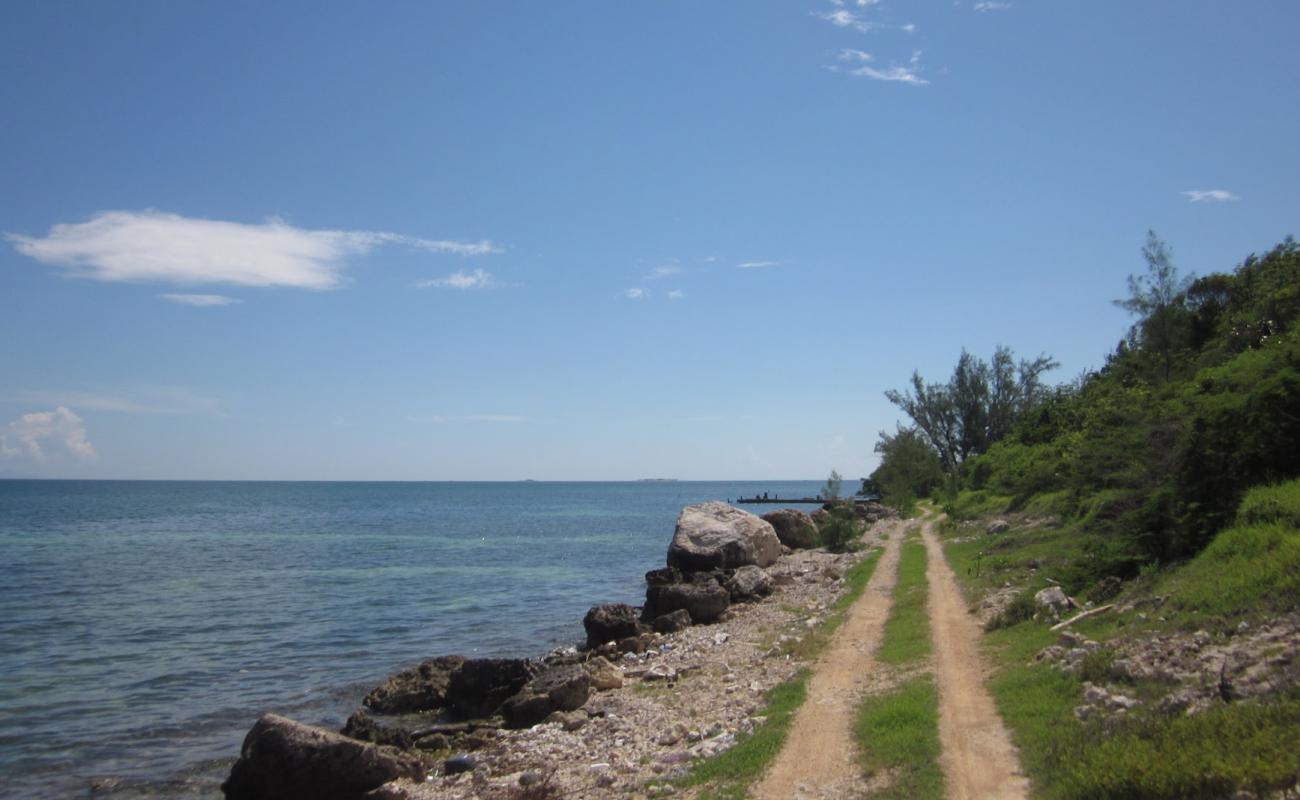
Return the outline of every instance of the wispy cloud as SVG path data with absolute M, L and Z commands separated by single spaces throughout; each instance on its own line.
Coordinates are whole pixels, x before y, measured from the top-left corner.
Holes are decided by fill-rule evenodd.
M 448 288 L 461 290 L 484 289 L 493 288 L 498 285 L 490 273 L 482 269 L 476 269 L 471 272 L 459 270 L 442 278 L 419 281 L 415 284 L 417 288 Z
M 1180 193 L 1189 198 L 1189 202 L 1227 202 L 1240 200 L 1240 197 L 1226 190 L 1220 189 L 1214 189 L 1210 190 L 1188 190 Z
M 865 33 L 875 28 L 876 24 L 862 18 L 853 12 L 841 7 L 833 11 L 817 12 L 812 12 L 815 17 L 829 22 L 837 27 L 850 29 Z
M 643 280 L 658 280 L 683 273 L 683 268 L 675 264 L 667 264 L 653 268 L 647 275 L 643 276 Z
M 752 261 L 750 262 L 743 262 L 736 265 L 736 269 L 753 269 L 777 266 L 781 263 L 777 261 Z
M 165 293 L 157 295 L 161 298 L 173 303 L 198 307 L 216 307 L 242 303 L 243 300 L 215 294 L 183 294 Z
M 100 212 L 85 222 L 55 224 L 43 238 L 11 233 L 3 235 L 19 252 L 46 264 L 63 268 L 71 276 L 114 282 L 152 282 L 176 284 L 218 284 L 322 290 L 338 287 L 348 258 L 365 254 L 382 245 L 400 245 L 437 253 L 476 256 L 500 251 L 489 241 L 468 242 L 423 239 L 389 232 L 302 229 L 275 218 L 260 225 L 196 218 L 153 210 Z
M 203 395 L 181 386 L 141 386 L 124 390 L 94 391 L 62 389 L 19 390 L 0 394 L 0 401 L 17 404 L 41 406 L 61 406 L 119 413 L 175 415 L 203 414 L 221 416 L 225 414 L 219 399 Z
M 0 435 L 0 458 L 26 458 L 43 464 L 48 458 L 47 445 L 52 442 L 59 445 L 71 455 L 82 461 L 93 461 L 97 456 L 95 449 L 88 439 L 84 422 L 78 415 L 66 407 L 60 406 L 51 411 L 28 413 L 9 423 Z
M 629 299 L 641 299 L 646 296 L 646 292 L 643 288 L 637 287 L 625 289 L 623 295 Z
M 973 7 L 976 12 L 991 12 L 1008 10 L 1013 6 L 1013 2 L 1002 2 L 995 0 L 980 0 L 980 2 L 976 2 Z
M 827 68 L 835 72 L 841 71 L 850 76 L 889 82 L 898 82 L 919 86 L 928 85 L 929 81 L 921 76 L 921 50 L 915 50 L 906 65 L 895 64 L 885 68 L 877 67 L 867 62 L 875 61 L 870 54 L 857 50 L 845 49 L 838 55 L 838 60 L 852 64 L 842 70 L 837 66 L 833 65 Z
M 685 292 L 679 289 L 675 289 L 667 292 L 667 297 L 671 300 L 677 300 L 681 299 L 685 297 Z

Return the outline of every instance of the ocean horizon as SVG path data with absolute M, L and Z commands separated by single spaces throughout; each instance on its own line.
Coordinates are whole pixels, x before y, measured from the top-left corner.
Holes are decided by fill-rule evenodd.
M 662 565 L 679 509 L 691 503 L 756 495 L 811 496 L 823 486 L 821 481 L 694 481 L 649 478 L 629 481 L 338 481 L 0 480 L 0 555 L 10 577 L 0 588 L 0 628 L 8 645 L 0 655 L 0 770 L 7 776 L 0 797 L 84 797 L 96 785 L 99 797 L 214 798 L 245 733 L 261 712 L 270 711 L 337 729 L 368 690 L 396 669 L 434 655 L 533 656 L 582 641 L 582 614 L 601 602 L 641 603 L 644 572 Z

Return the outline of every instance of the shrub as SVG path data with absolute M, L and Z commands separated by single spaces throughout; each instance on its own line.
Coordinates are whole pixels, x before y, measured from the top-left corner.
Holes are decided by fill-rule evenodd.
M 1032 619 L 1037 611 L 1037 607 L 1033 589 L 1026 589 L 1015 596 L 1009 605 L 987 623 L 986 630 L 991 631 L 1010 627 Z

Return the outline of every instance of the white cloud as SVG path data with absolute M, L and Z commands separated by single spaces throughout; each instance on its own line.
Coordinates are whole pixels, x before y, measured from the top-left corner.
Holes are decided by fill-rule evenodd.
M 1189 202 L 1227 202 L 1240 200 L 1240 197 L 1226 190 L 1220 189 L 1215 189 L 1211 190 L 1187 190 L 1180 193 L 1189 198 Z
M 874 61 L 874 57 L 869 53 L 857 49 L 849 48 L 842 49 L 837 57 L 841 61 L 854 62 L 861 63 Z
M 813 16 L 831 23 L 837 27 L 848 28 L 861 32 L 868 32 L 877 26 L 873 23 L 865 20 L 848 10 L 841 8 L 835 11 L 819 12 L 813 12 Z
M 981 0 L 980 2 L 976 2 L 973 7 L 976 12 L 988 12 L 1008 10 L 1013 6 L 1013 2 L 1001 2 L 994 0 Z
M 643 288 L 635 287 L 624 290 L 624 296 L 629 299 L 642 299 L 647 294 Z
M 221 400 L 199 394 L 185 387 L 175 386 L 142 386 L 123 391 L 41 390 L 25 390 L 0 394 L 0 400 L 16 404 L 64 406 L 119 413 L 174 415 L 205 414 L 224 416 Z
M 891 82 L 899 82 L 914 85 L 928 85 L 929 81 L 920 76 L 920 61 L 921 51 L 915 51 L 906 66 L 894 65 L 888 68 L 878 68 L 866 65 L 847 70 L 847 75 Z
M 667 297 L 671 300 L 676 300 L 684 298 L 685 295 L 683 291 L 679 289 L 675 289 L 667 292 Z
M 908 23 L 900 27 L 905 32 L 910 34 L 916 32 L 916 25 L 912 23 Z
M 443 278 L 420 281 L 415 285 L 419 288 L 428 288 L 433 287 L 458 289 L 462 290 L 494 288 L 497 284 L 490 273 L 482 269 L 476 269 L 471 272 L 460 270 L 454 272 Z
M 684 271 L 679 265 L 671 264 L 656 267 L 648 274 L 643 277 L 644 280 L 657 280 L 680 274 Z
M 500 252 L 490 241 L 468 242 L 423 239 L 387 232 L 298 229 L 278 219 L 252 224 L 185 217 L 148 209 L 144 211 L 104 211 L 84 222 L 55 224 L 43 238 L 10 233 L 4 235 L 20 253 L 47 264 L 64 268 L 72 276 L 115 282 L 155 282 L 177 284 L 227 284 L 245 286 L 277 286 L 320 290 L 338 287 L 348 257 L 364 254 L 382 245 L 396 244 L 434 252 L 469 256 Z
M 85 426 L 82 419 L 67 407 L 60 406 L 51 411 L 29 413 L 10 423 L 0 435 L 0 457 L 26 457 L 38 462 L 44 462 L 48 455 L 42 441 L 49 440 L 62 445 L 68 452 L 79 460 L 90 461 L 96 458 L 95 449 L 87 439 Z
M 174 303 L 199 307 L 214 307 L 223 306 L 244 302 L 242 300 L 221 295 L 207 294 L 181 294 L 165 293 L 157 296 Z
M 774 261 L 754 261 L 750 262 L 737 263 L 736 268 L 741 269 L 752 269 L 769 267 L 779 265 L 780 262 Z

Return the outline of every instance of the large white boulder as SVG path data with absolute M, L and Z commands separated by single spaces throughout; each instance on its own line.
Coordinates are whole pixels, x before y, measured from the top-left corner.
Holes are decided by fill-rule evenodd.
M 668 565 L 687 571 L 703 571 L 717 568 L 732 569 L 747 565 L 767 566 L 775 562 L 781 554 L 781 544 L 771 524 L 752 514 L 721 502 L 709 502 L 685 507 L 679 515 L 673 540 L 668 552 Z

